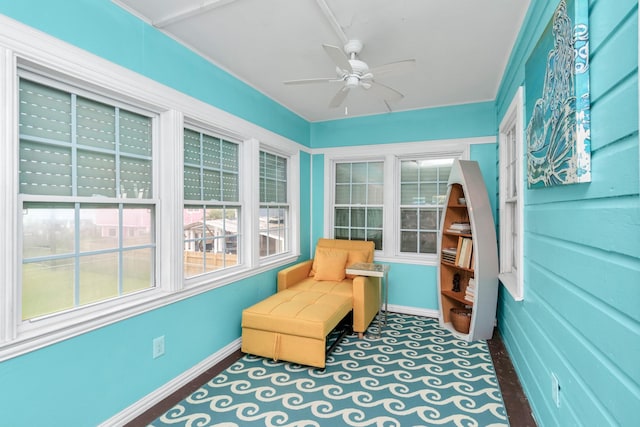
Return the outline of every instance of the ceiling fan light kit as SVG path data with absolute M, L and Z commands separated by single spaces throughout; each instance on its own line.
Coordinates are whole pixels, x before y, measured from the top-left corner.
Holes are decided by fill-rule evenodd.
M 329 108 L 335 108 L 341 106 L 351 89 L 361 88 L 377 95 L 384 103 L 389 111 L 392 111 L 389 102 L 395 102 L 401 100 L 405 96 L 400 92 L 373 79 L 377 74 L 384 75 L 404 73 L 414 70 L 415 60 L 411 59 L 385 64 L 371 70 L 367 63 L 357 57 L 365 45 L 360 39 L 348 39 L 324 0 L 317 0 L 319 5 L 336 31 L 339 38 L 346 41 L 342 48 L 327 44 L 322 45 L 323 49 L 335 65 L 337 78 L 319 78 L 285 81 L 284 84 L 291 85 L 302 85 L 306 84 L 343 82 L 343 85 L 333 97 L 329 103 Z

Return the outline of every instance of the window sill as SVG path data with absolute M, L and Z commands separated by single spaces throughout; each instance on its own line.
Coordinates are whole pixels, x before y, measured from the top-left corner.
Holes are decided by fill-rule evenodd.
M 210 277 L 174 292 L 169 292 L 159 288 L 143 291 L 125 298 L 118 298 L 56 315 L 47 316 L 23 322 L 15 339 L 0 344 L 0 362 L 19 356 L 118 322 L 162 307 L 239 281 L 264 272 L 278 268 L 298 260 L 298 255 L 290 255 L 256 268 L 237 269 L 222 276 Z
M 524 300 L 522 285 L 518 281 L 516 276 L 512 273 L 500 273 L 499 276 L 499 280 L 503 285 L 508 292 L 515 301 L 520 301 Z

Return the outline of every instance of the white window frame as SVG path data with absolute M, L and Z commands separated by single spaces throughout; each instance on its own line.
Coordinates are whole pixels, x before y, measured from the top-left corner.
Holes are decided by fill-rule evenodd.
M 495 144 L 497 140 L 493 137 L 479 137 L 455 139 L 360 146 L 330 148 L 314 150 L 314 154 L 324 154 L 324 235 L 333 239 L 334 221 L 335 177 L 335 164 L 339 162 L 350 162 L 384 160 L 384 175 L 383 250 L 375 252 L 376 261 L 426 265 L 433 266 L 437 265 L 437 254 L 412 254 L 400 252 L 399 230 L 400 212 L 400 196 L 398 191 L 400 184 L 400 161 L 412 158 L 455 158 L 466 160 L 470 159 L 470 146 L 474 144 Z M 375 153 L 375 155 L 365 155 L 361 153 Z
M 258 256 L 261 262 L 270 262 L 290 253 L 292 244 L 293 224 L 293 219 L 291 203 L 292 198 L 294 199 L 292 192 L 293 182 L 298 183 L 299 179 L 293 179 L 292 170 L 292 165 L 293 161 L 291 153 L 286 153 L 268 146 L 265 145 L 258 147 L 258 167 L 255 169 L 258 177 L 258 218 L 257 216 L 258 227 L 257 236 L 258 240 L 256 243 L 258 252 Z M 287 214 L 285 226 L 285 243 L 284 241 L 285 250 L 272 254 L 261 256 L 259 252 L 260 250 L 259 212 L 260 208 L 264 203 L 260 201 L 260 189 L 259 185 L 260 173 L 260 157 L 262 152 L 277 156 L 286 159 L 286 202 L 282 203 L 265 203 L 287 207 Z M 299 191 L 299 184 L 295 186 Z
M 524 243 L 524 217 L 523 213 L 524 207 L 523 193 L 524 189 L 523 164 L 524 113 L 523 88 L 521 85 L 517 91 L 499 126 L 499 207 L 500 229 L 500 268 L 499 279 L 514 299 L 518 301 L 524 300 Z M 515 191 L 516 197 L 509 197 L 509 186 L 510 181 L 515 183 L 516 187 Z M 514 266 L 513 257 L 514 251 L 517 258 Z M 507 205 L 515 205 L 511 210 Z M 510 160 L 510 154 L 516 158 Z M 509 176 L 512 171 L 515 177 Z M 509 214 L 510 210 L 515 212 Z M 517 238 L 513 237 L 514 232 Z
M 182 133 L 181 161 L 180 176 L 184 177 L 184 163 L 183 159 L 184 155 L 184 127 L 213 137 L 219 138 L 238 145 L 238 150 L 239 198 L 237 202 L 222 201 L 215 203 L 193 201 L 189 200 L 184 200 L 184 185 L 181 177 L 181 198 L 182 202 L 181 217 L 185 205 L 203 205 L 207 204 L 211 205 L 216 204 L 239 208 L 240 214 L 238 221 L 238 234 L 242 236 L 242 242 L 240 242 L 240 249 L 237 254 L 238 260 L 238 264 L 188 277 L 184 275 L 184 258 L 182 258 L 180 265 L 185 286 L 191 286 L 205 284 L 218 277 L 223 277 L 246 267 L 244 246 L 246 241 L 245 228 L 245 218 L 244 211 L 247 207 L 246 189 L 242 185 L 243 181 L 252 178 L 245 176 L 248 170 L 245 159 L 251 155 L 245 154 L 249 145 L 241 141 L 241 136 L 219 129 L 214 128 L 209 125 L 198 122 L 185 117 Z M 181 223 L 181 231 L 185 225 Z
M 152 277 L 153 282 L 150 287 L 136 292 L 141 293 L 152 292 L 158 283 L 158 255 L 157 244 L 159 236 L 158 229 L 158 214 L 159 200 L 157 195 L 158 187 L 158 171 L 157 162 L 158 134 L 160 115 L 158 111 L 146 110 L 135 104 L 128 105 L 120 101 L 115 93 L 111 98 L 103 93 L 90 91 L 83 87 L 72 85 L 63 81 L 65 76 L 57 76 L 51 73 L 33 73 L 28 66 L 19 66 L 17 72 L 17 83 L 21 79 L 32 81 L 45 86 L 71 94 L 72 93 L 87 99 L 150 117 L 152 126 L 152 154 L 151 158 L 152 170 L 151 174 L 152 194 L 140 201 L 136 199 L 116 196 L 104 198 L 100 197 L 67 196 L 63 197 L 57 196 L 18 194 L 18 208 L 22 209 L 23 203 L 36 202 L 50 202 L 58 204 L 62 203 L 99 204 L 106 203 L 110 205 L 121 203 L 125 205 L 145 205 L 153 208 L 154 213 L 151 219 L 154 232 L 153 239 L 149 246 L 153 248 L 154 253 L 152 257 L 153 268 Z M 20 321 L 18 327 L 20 331 L 29 331 L 43 321 L 76 317 L 77 313 L 90 309 L 89 305 L 114 304 L 121 304 L 124 299 L 133 299 L 137 297 L 132 294 L 126 294 L 104 300 L 99 300 L 93 303 L 79 305 L 67 310 L 63 310 L 40 316 Z M 24 265 L 20 256 L 20 266 L 18 283 L 22 283 L 22 278 L 20 274 Z M 22 220 L 18 219 L 18 236 L 22 236 Z M 21 305 L 15 308 L 18 313 L 22 312 Z M 20 246 L 19 246 L 18 254 L 23 254 Z M 76 231 L 80 225 L 76 224 Z M 22 314 L 17 317 L 22 319 Z M 116 161 L 120 161 L 119 155 Z
M 292 232 L 289 253 L 263 263 L 257 258 L 256 230 L 247 226 L 243 252 L 244 265 L 232 272 L 190 284 L 183 279 L 182 254 L 183 242 L 182 229 L 183 187 L 183 131 L 185 117 L 225 134 L 236 135 L 242 144 L 241 181 L 244 209 L 243 224 L 257 224 L 258 202 L 253 196 L 259 186 L 256 163 L 260 144 L 265 144 L 289 155 L 291 176 L 299 176 L 300 151 L 312 151 L 302 145 L 215 107 L 20 23 L 0 15 L 0 137 L 10 143 L 0 144 L 0 225 L 4 239 L 0 240 L 0 362 L 122 320 L 285 265 L 297 260 L 300 254 L 299 241 L 299 184 L 291 185 Z M 18 68 L 24 68 L 99 95 L 158 114 L 158 119 L 154 123 L 153 165 L 154 169 L 153 184 L 154 198 L 157 202 L 156 219 L 156 287 L 129 295 L 24 322 L 20 321 L 20 273 L 21 233 L 18 228 L 21 212 L 19 208 L 18 179 L 19 134 L 18 129 L 19 102 L 18 97 Z

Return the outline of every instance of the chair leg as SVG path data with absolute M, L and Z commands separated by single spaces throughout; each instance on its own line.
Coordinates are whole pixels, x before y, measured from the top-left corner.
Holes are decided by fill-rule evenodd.
M 363 332 L 359 332 L 358 334 L 358 338 L 361 339 L 365 338 L 364 337 L 364 333 Z

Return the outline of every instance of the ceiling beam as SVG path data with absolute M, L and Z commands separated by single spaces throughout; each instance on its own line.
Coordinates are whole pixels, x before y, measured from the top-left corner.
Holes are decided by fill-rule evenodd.
M 202 2 L 201 5 L 183 10 L 152 22 L 152 25 L 157 28 L 163 28 L 175 23 L 201 14 L 236 1 L 237 0 L 209 0 Z

